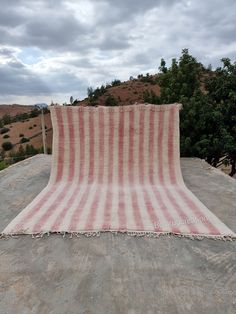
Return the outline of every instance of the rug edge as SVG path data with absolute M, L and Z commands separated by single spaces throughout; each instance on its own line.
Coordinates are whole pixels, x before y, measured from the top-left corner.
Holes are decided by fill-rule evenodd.
M 200 240 L 209 239 L 214 240 L 231 241 L 231 242 L 236 240 L 236 234 L 232 233 L 233 234 L 212 235 L 208 234 L 190 234 L 184 233 L 164 232 L 142 231 L 134 231 L 128 230 L 124 231 L 110 230 L 102 230 L 96 231 L 83 231 L 67 232 L 63 231 L 57 232 L 47 231 L 39 233 L 30 233 L 24 232 L 7 234 L 7 233 L 0 233 L 0 239 L 18 238 L 21 236 L 30 236 L 33 238 L 42 238 L 45 236 L 55 235 L 59 235 L 65 238 L 65 237 L 70 238 L 83 236 L 88 237 L 98 237 L 103 234 L 108 233 L 115 235 L 122 235 L 134 237 L 140 237 L 157 238 L 165 236 L 170 237 L 185 238 L 193 240 Z

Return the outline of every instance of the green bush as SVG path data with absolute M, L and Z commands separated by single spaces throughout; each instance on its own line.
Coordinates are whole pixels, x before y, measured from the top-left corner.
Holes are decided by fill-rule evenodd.
M 3 150 L 8 151 L 12 149 L 13 148 L 13 144 L 10 142 L 4 142 L 2 145 Z
M 30 139 L 23 137 L 22 137 L 20 142 L 23 143 L 29 142 L 30 140 Z
M 6 168 L 7 168 L 8 164 L 3 160 L 4 161 L 0 161 L 0 171 Z
M 118 105 L 118 101 L 117 100 L 114 96 L 110 95 L 106 98 L 105 103 L 105 105 L 108 106 L 117 106 Z
M 19 136 L 20 137 L 24 137 L 24 134 L 20 133 Z
M 5 140 L 5 138 L 9 138 L 10 136 L 7 134 L 6 133 L 3 137 Z
M 0 128 L 0 134 L 3 134 L 9 132 L 10 129 L 5 127 L 4 126 L 1 130 Z

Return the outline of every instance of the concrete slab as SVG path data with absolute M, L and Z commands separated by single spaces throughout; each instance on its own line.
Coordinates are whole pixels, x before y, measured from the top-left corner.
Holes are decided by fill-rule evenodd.
M 85 313 L 126 313 L 130 314 L 147 313 L 212 313 L 217 314 L 236 313 L 236 242 L 227 242 L 205 239 L 201 241 L 170 237 L 162 237 L 157 239 L 128 237 L 123 235 L 116 236 L 104 233 L 100 238 L 64 238 L 54 235 L 41 239 L 33 239 L 28 236 L 21 236 L 17 239 L 0 240 L 0 313 L 48 313 Z M 50 156 L 38 155 L 0 172 L 0 231 L 41 191 L 48 181 L 50 169 Z M 181 165 L 186 184 L 212 212 L 234 231 L 236 231 L 236 180 L 233 179 L 210 167 L 205 162 L 198 159 L 182 158 Z

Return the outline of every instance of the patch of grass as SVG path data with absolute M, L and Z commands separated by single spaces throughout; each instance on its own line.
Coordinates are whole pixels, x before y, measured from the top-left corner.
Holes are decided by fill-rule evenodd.
M 0 161 L 0 171 L 8 167 L 8 164 L 3 160 L 4 161 Z

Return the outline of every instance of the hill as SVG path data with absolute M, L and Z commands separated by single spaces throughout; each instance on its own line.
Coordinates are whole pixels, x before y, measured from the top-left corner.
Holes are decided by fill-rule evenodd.
M 130 105 L 136 102 L 144 102 L 144 96 L 145 92 L 152 92 L 158 95 L 160 94 L 160 89 L 156 82 L 156 76 L 141 76 L 137 79 L 130 78 L 131 80 L 124 82 L 116 81 L 103 87 L 98 88 L 94 90 L 94 96 L 88 97 L 81 101 L 77 101 L 75 100 L 73 105 L 80 105 L 84 106 L 93 105 L 114 105 L 114 101 L 116 105 Z M 4 125 L 9 131 L 0 135 L 0 148 L 3 142 L 10 141 L 13 145 L 13 151 L 17 152 L 21 144 L 25 148 L 27 144 L 33 145 L 36 149 L 40 149 L 43 146 L 41 132 L 41 116 L 39 115 L 36 117 L 27 117 L 23 120 Z M 20 113 L 30 113 L 34 108 L 33 106 L 13 105 L 0 105 L 0 118 L 7 114 L 13 117 Z M 50 117 L 50 113 L 45 113 L 45 123 L 47 127 L 47 145 L 50 149 L 52 146 L 52 126 Z M 22 143 L 22 138 L 26 138 L 28 142 Z
M 17 115 L 18 114 L 31 112 L 30 111 L 35 107 L 26 105 L 13 104 L 11 105 L 3 104 L 1 105 L 0 103 L 0 120 L 5 114 L 12 116 L 12 117 Z

